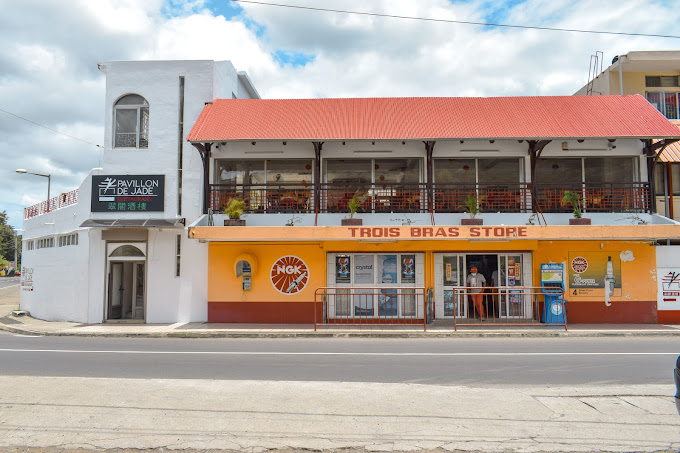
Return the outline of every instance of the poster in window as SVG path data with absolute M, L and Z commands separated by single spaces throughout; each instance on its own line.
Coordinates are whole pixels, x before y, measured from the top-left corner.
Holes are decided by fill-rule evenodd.
M 401 255 L 401 283 L 415 283 L 415 255 Z
M 336 283 L 350 283 L 351 279 L 351 257 L 346 255 L 340 255 L 336 257 Z
M 378 267 L 381 285 L 392 285 L 398 283 L 397 276 L 397 255 L 378 255 Z M 379 303 L 379 316 L 397 316 L 397 294 L 398 290 L 395 288 L 385 288 L 380 290 Z
M 354 280 L 355 284 L 361 286 L 370 286 L 374 284 L 374 255 L 354 255 L 354 274 L 355 272 Z
M 443 258 L 444 270 L 444 285 L 450 286 L 454 286 L 458 285 L 458 258 L 454 256 L 446 256 Z

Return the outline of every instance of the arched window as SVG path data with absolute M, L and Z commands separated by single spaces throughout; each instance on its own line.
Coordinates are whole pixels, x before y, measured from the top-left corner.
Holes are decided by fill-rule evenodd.
M 118 247 L 110 253 L 109 257 L 144 257 L 144 253 L 138 248 L 132 245 L 126 244 Z
M 144 97 L 133 94 L 121 97 L 114 106 L 114 148 L 148 148 L 149 130 L 149 105 Z

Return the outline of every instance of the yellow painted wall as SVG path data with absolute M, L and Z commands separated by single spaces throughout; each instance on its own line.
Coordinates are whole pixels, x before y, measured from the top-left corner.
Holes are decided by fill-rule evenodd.
M 624 95 L 638 94 L 645 95 L 645 91 L 659 91 L 676 92 L 680 91 L 680 87 L 645 87 L 645 76 L 676 76 L 680 75 L 680 72 L 627 72 L 623 71 L 623 77 Z M 615 69 L 610 72 L 610 78 L 611 94 L 618 95 L 620 92 L 619 77 L 618 70 Z
M 651 301 L 656 300 L 657 294 L 656 271 L 656 251 L 648 242 L 634 241 L 539 241 L 539 246 L 534 255 L 533 266 L 534 286 L 540 286 L 540 265 L 551 261 L 557 263 L 566 262 L 566 268 L 567 276 L 570 263 L 569 256 L 577 252 L 605 252 L 609 255 L 620 258 L 621 252 L 631 251 L 633 259 L 629 261 L 621 261 L 621 296 L 611 296 L 611 301 Z M 570 293 L 568 285 L 567 292 L 567 299 L 575 301 L 598 301 L 598 298 L 588 297 L 575 297 Z

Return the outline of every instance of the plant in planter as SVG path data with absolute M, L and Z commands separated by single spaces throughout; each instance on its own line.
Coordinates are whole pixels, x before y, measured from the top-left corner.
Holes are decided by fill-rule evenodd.
M 482 195 L 478 196 L 475 192 L 469 194 L 464 202 L 464 206 L 463 207 L 464 211 L 469 213 L 470 218 L 466 219 L 461 219 L 461 225 L 482 225 L 484 220 L 475 216 L 481 212 L 481 205 L 485 200 L 486 197 Z
M 565 190 L 561 202 L 562 206 L 572 205 L 574 218 L 569 219 L 569 225 L 591 225 L 591 218 L 582 218 L 582 202 L 580 194 L 576 192 Z
M 225 214 L 230 218 L 225 220 L 224 221 L 224 226 L 245 226 L 245 220 L 240 218 L 243 214 L 245 210 L 245 204 L 244 200 L 237 198 L 231 198 L 228 202 L 226 207 L 223 212 Z
M 353 196 L 348 203 L 348 209 L 350 214 L 350 218 L 344 218 L 340 221 L 342 226 L 351 226 L 362 225 L 362 219 L 356 218 L 355 220 L 354 215 L 365 201 L 367 197 L 367 194 L 360 194 L 360 190 L 357 190 Z

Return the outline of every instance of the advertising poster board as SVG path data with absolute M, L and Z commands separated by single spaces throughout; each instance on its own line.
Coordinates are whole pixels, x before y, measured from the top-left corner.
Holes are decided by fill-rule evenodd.
M 354 255 L 354 286 L 374 286 L 374 255 Z M 373 304 L 374 304 L 373 297 L 367 290 L 356 290 L 353 297 L 354 301 L 354 306 L 355 316 L 373 316 L 374 311 Z
M 347 255 L 337 255 L 336 258 L 336 274 L 335 279 L 336 283 L 350 283 L 351 279 L 351 257 Z
M 605 281 L 614 279 L 614 289 L 612 297 L 621 296 L 622 281 L 620 252 L 610 251 L 589 251 L 587 252 L 570 252 L 568 263 L 568 282 L 569 288 L 568 293 L 570 298 L 604 299 L 605 295 Z M 607 265 L 611 259 L 611 266 Z
M 657 269 L 657 279 L 659 287 L 658 294 L 658 310 L 680 310 L 680 268 L 663 268 L 661 267 Z

